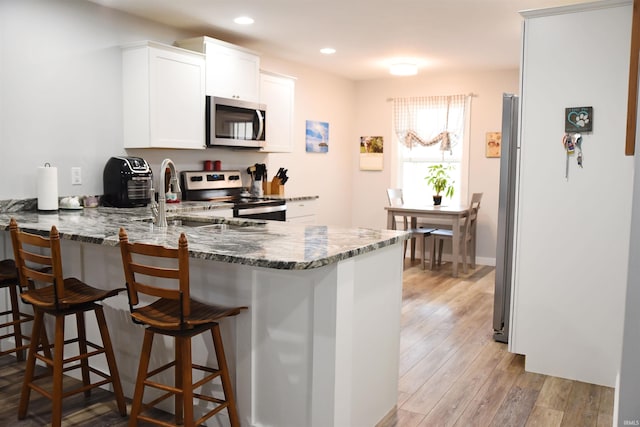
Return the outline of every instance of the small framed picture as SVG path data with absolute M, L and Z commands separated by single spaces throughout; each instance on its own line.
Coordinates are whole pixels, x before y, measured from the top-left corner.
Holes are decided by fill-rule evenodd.
M 587 106 L 585 107 L 577 107 L 565 108 L 565 132 L 569 133 L 574 132 L 591 132 L 593 129 L 593 106 Z
M 328 153 L 329 143 L 329 123 L 309 120 L 306 120 L 306 152 L 313 153 Z
M 486 132 L 486 158 L 499 158 L 501 153 L 501 132 Z
M 383 170 L 383 147 L 384 145 L 382 136 L 360 136 L 360 170 L 380 171 Z

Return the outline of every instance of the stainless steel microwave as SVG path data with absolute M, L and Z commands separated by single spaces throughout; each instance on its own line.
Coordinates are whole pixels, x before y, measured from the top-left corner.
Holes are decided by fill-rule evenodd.
M 265 146 L 265 133 L 266 105 L 234 99 L 206 96 L 206 140 L 207 146 L 219 146 L 259 148 Z

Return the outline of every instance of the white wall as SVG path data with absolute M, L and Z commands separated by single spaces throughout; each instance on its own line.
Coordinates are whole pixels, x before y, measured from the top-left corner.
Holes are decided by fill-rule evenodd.
M 591 383 L 613 386 L 620 362 L 631 216 L 633 157 L 624 155 L 626 107 L 632 8 L 629 1 L 606 8 L 600 8 L 604 2 L 528 14 L 525 26 L 525 47 L 523 73 L 520 180 L 518 202 L 511 350 L 526 355 L 526 370 Z M 578 168 L 575 157 L 570 159 L 569 179 L 565 178 L 566 154 L 562 146 L 565 107 L 593 106 L 593 132 L 583 133 L 584 168 Z M 585 52 L 570 48 L 576 37 L 576 29 L 580 29 L 580 40 L 589 49 Z M 557 66 L 561 57 L 564 64 L 589 64 L 576 69 Z
M 478 223 L 478 244 L 477 248 L 478 262 L 482 264 L 495 265 L 499 176 L 500 159 L 485 157 L 485 132 L 501 131 L 502 97 L 503 92 L 518 93 L 519 73 L 517 69 L 497 71 L 464 71 L 440 73 L 422 73 L 415 77 L 394 78 L 357 82 L 357 112 L 352 147 L 353 154 L 351 167 L 353 183 L 353 206 L 352 223 L 361 227 L 386 228 L 386 212 L 384 208 L 388 203 L 385 189 L 395 186 L 395 179 L 391 153 L 396 140 L 392 135 L 392 103 L 387 99 L 401 97 L 464 94 L 473 93 L 471 112 L 469 178 L 468 192 L 484 192 Z M 384 171 L 360 171 L 358 153 L 359 136 L 379 136 L 384 136 Z M 430 194 L 424 197 L 430 199 Z
M 318 224 L 351 226 L 352 197 L 351 172 L 353 151 L 352 132 L 355 114 L 355 85 L 352 81 L 325 73 L 297 64 L 278 60 L 274 58 L 264 57 L 261 62 L 262 68 L 296 77 L 296 86 L 294 124 L 294 153 L 273 153 L 269 155 L 268 165 L 274 172 L 281 166 L 288 167 L 291 178 L 285 186 L 285 194 L 319 195 Z M 306 120 L 329 122 L 329 148 L 326 154 L 305 152 L 305 126 Z
M 102 170 L 109 156 L 125 154 L 122 147 L 121 44 L 147 38 L 170 43 L 180 35 L 177 31 L 106 9 L 84 1 L 0 1 L 0 74 L 0 143 L 2 147 L 0 162 L 0 178 L 3 184 L 0 190 L 0 199 L 35 197 L 36 167 L 48 162 L 59 169 L 59 195 L 102 194 Z M 71 166 L 82 166 L 83 185 L 71 188 Z
M 615 414 L 614 425 L 640 425 L 640 406 L 637 401 L 640 394 L 640 360 L 638 356 L 640 352 L 640 310 L 640 265 L 637 261 L 640 257 L 640 174 L 635 173 L 634 178 L 630 240 L 626 297 L 624 316 L 623 343 L 620 367 L 617 378 Z M 640 158 L 638 154 L 640 147 L 640 135 L 636 135 L 636 154 L 634 160 L 634 170 L 640 170 Z M 640 119 L 636 125 L 640 126 Z
M 263 57 L 262 68 L 296 77 L 295 148 L 291 154 L 266 154 L 217 148 L 204 150 L 123 150 L 122 143 L 121 44 L 148 39 L 169 44 L 178 39 L 198 35 L 187 33 L 80 0 L 25 0 L 21 1 L 0 2 L 0 145 L 3 153 L 0 159 L 0 200 L 36 197 L 36 168 L 46 162 L 58 167 L 59 195 L 102 194 L 102 172 L 108 157 L 126 154 L 144 157 L 156 171 L 164 157 L 173 158 L 179 170 L 202 169 L 202 160 L 221 160 L 223 168 L 244 170 L 253 163 L 265 162 L 274 173 L 280 166 L 288 168 L 291 179 L 286 186 L 286 195 L 320 195 L 318 223 L 349 226 L 351 221 L 350 150 L 354 111 L 354 85 L 351 81 L 301 66 Z M 306 119 L 330 122 L 329 154 L 305 154 L 305 123 Z M 82 186 L 72 186 L 70 169 L 76 165 L 82 168 Z

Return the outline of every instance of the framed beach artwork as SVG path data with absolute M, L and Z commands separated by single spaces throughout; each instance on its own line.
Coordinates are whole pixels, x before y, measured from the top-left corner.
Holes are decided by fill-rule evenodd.
M 328 153 L 329 144 L 329 122 L 323 122 L 307 120 L 306 123 L 306 152 L 319 153 Z
M 360 170 L 364 170 L 379 171 L 383 170 L 383 136 L 360 136 Z

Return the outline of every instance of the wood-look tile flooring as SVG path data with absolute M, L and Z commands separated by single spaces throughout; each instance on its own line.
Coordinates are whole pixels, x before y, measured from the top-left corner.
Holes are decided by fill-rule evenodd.
M 507 352 L 506 345 L 494 342 L 492 338 L 492 317 L 494 268 L 481 266 L 456 279 L 450 277 L 450 264 L 446 263 L 433 271 L 423 270 L 417 264 L 405 267 L 401 339 L 399 396 L 397 407 L 377 427 L 486 426 L 510 427 L 515 426 L 580 426 L 612 426 L 613 389 L 574 381 L 524 372 L 524 357 Z M 16 362 L 14 356 L 2 356 L 0 360 L 0 426 L 25 427 L 45 426 L 49 423 L 50 402 L 33 391 L 27 419 L 17 421 L 17 409 L 25 362 Z M 110 392 L 95 389 L 89 399 L 77 395 L 64 401 L 63 426 L 107 426 L 124 427 L 128 420 L 119 416 Z M 68 384 L 76 381 L 66 377 Z
M 601 427 L 612 426 L 614 392 L 611 388 L 537 374 L 524 372 L 524 356 L 508 353 L 506 344 L 495 342 L 492 337 L 493 295 L 495 272 L 494 267 L 480 266 L 455 279 L 451 277 L 450 262 L 430 271 L 421 269 L 418 263 L 410 266 L 407 259 L 404 274 L 400 361 L 400 376 L 397 408 L 379 423 L 378 427 L 484 426 Z

